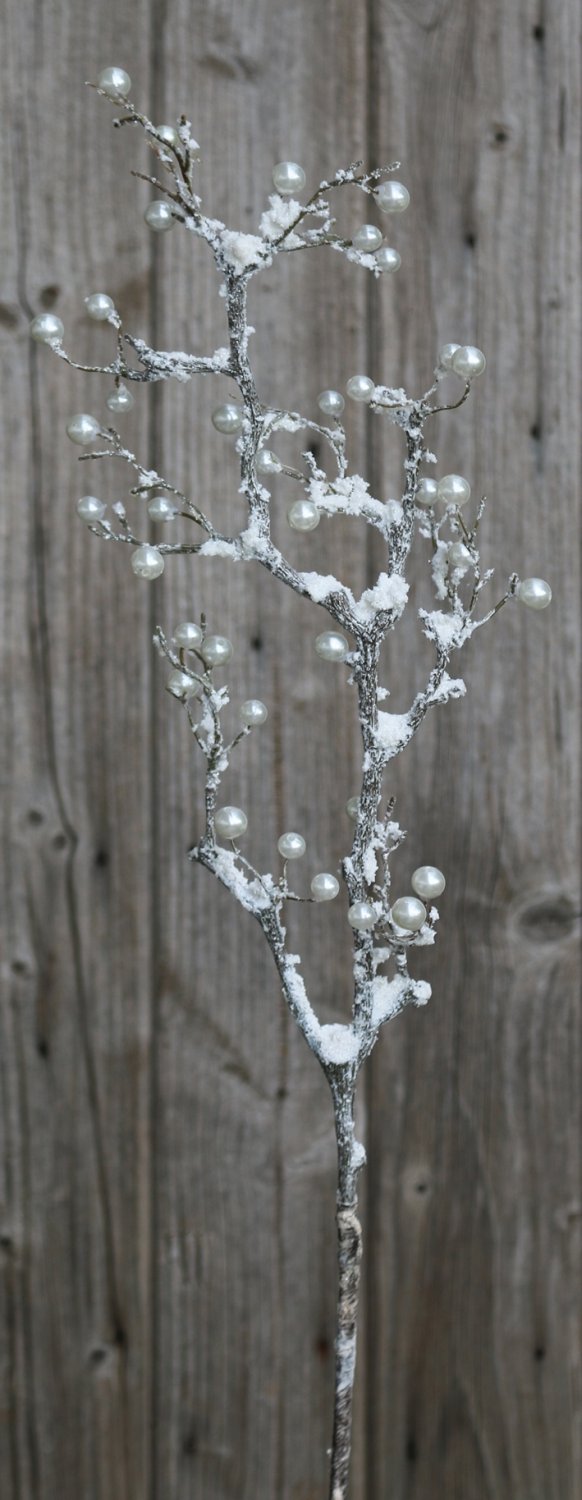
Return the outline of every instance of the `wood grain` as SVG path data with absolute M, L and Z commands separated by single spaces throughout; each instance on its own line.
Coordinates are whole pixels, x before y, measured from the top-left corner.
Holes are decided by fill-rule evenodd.
M 485 536 L 496 574 L 542 572 L 556 585 L 551 615 L 506 610 L 463 658 L 469 698 L 437 713 L 393 773 L 399 816 L 410 835 L 397 859 L 404 889 L 420 860 L 442 863 L 448 878 L 439 944 L 417 964 L 435 992 L 428 1010 L 402 1016 L 383 1038 L 361 1088 L 361 1130 L 367 1137 L 364 1280 L 353 1492 L 362 1500 L 578 1500 L 582 1492 L 580 1236 L 579 801 L 580 18 L 573 0 L 559 0 L 546 16 L 530 0 L 414 3 L 157 0 L 43 8 L 8 0 L 0 56 L 4 125 L 0 355 L 2 359 L 4 732 L 2 738 L 3 990 L 0 1033 L 0 1495 L 18 1500 L 318 1500 L 326 1494 L 334 1298 L 334 1155 L 330 1108 L 320 1071 L 288 1024 L 259 932 L 185 855 L 200 820 L 201 771 L 150 647 L 153 626 L 206 614 L 233 638 L 232 705 L 255 693 L 269 702 L 269 724 L 242 747 L 224 791 L 250 811 L 249 851 L 267 866 L 284 827 L 308 830 L 310 870 L 335 867 L 348 837 L 340 808 L 357 786 L 358 749 L 352 695 L 311 651 L 320 613 L 249 570 L 176 561 L 152 589 L 133 580 L 123 549 L 100 548 L 73 516 L 76 495 L 94 489 L 110 501 L 127 491 L 124 472 L 78 470 L 63 427 L 72 409 L 104 410 L 103 386 L 65 369 L 27 339 L 30 316 L 54 306 L 80 358 L 106 346 L 106 334 L 84 319 L 82 296 L 99 287 L 112 292 L 132 328 L 167 346 L 207 350 L 223 340 L 221 307 L 204 250 L 177 232 L 153 244 L 140 219 L 148 191 L 128 176 L 147 159 L 136 134 L 111 131 L 108 108 L 81 85 L 111 60 L 129 67 L 137 96 L 160 121 L 185 107 L 203 147 L 203 201 L 246 230 L 255 226 L 280 156 L 304 161 L 310 182 L 349 159 L 400 160 L 413 202 L 403 221 L 382 223 L 404 258 L 399 276 L 374 285 L 336 256 L 289 257 L 252 288 L 256 366 L 264 399 L 306 405 L 358 369 L 420 390 L 445 339 L 474 340 L 488 352 L 488 372 L 463 411 L 434 426 L 440 473 L 457 468 L 491 498 Z M 206 382 L 140 394 L 123 430 L 139 448 L 229 524 L 241 513 L 231 449 L 208 420 L 219 391 Z M 326 1021 L 347 1014 L 349 942 L 339 912 L 315 909 L 289 923 L 314 1000 Z M 288 554 L 363 587 L 380 560 L 361 533 L 347 524 L 292 538 L 284 518 L 292 494 L 282 481 L 275 501 Z M 394 434 L 352 412 L 351 453 L 379 493 L 395 493 L 401 452 Z M 393 710 L 405 707 L 425 661 L 413 615 L 385 656 Z M 419 550 L 415 593 L 426 593 L 426 568 Z M 357 199 L 340 211 L 353 228 L 362 207 Z

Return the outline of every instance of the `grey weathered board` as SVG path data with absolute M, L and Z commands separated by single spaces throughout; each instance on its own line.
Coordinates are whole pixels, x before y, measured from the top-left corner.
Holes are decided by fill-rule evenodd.
M 476 340 L 488 353 L 488 372 L 465 408 L 433 431 L 441 472 L 455 467 L 490 497 L 485 550 L 498 572 L 546 573 L 556 588 L 549 615 L 507 609 L 464 655 L 468 699 L 437 712 L 389 778 L 409 838 L 397 860 L 404 885 L 420 860 L 438 861 L 449 876 L 439 943 L 416 966 L 434 985 L 431 1006 L 405 1015 L 384 1035 L 360 1089 L 369 1165 L 363 1185 L 366 1249 L 353 1477 L 353 1500 L 579 1500 L 582 1495 L 582 1218 L 578 950 L 579 788 L 580 12 L 576 1 L 441 0 L 135 1 L 43 5 L 7 0 L 0 63 L 3 114 L 0 329 L 2 383 L 3 907 L 0 1067 L 0 1494 L 3 1500 L 324 1500 L 330 1411 L 334 1289 L 334 1150 L 326 1089 L 314 1062 L 288 1023 L 258 930 L 185 854 L 200 821 L 200 769 L 150 646 L 152 628 L 200 611 L 234 638 L 233 699 L 257 693 L 270 703 L 270 723 L 238 752 L 227 789 L 250 810 L 252 853 L 266 863 L 284 826 L 308 829 L 312 868 L 333 868 L 349 837 L 342 804 L 357 787 L 358 746 L 351 690 L 312 655 L 319 612 L 247 569 L 179 561 L 152 587 L 134 580 L 125 551 L 98 545 L 73 514 L 75 496 L 94 487 L 110 501 L 126 492 L 124 471 L 78 469 L 63 426 L 72 409 L 104 410 L 104 386 L 68 370 L 27 339 L 30 316 L 54 306 L 79 357 L 107 350 L 107 334 L 84 318 L 83 295 L 103 287 L 120 303 L 129 326 L 167 347 L 213 348 L 222 313 L 204 250 L 178 231 L 155 244 L 141 221 L 147 190 L 128 176 L 147 159 L 137 134 L 111 131 L 111 110 L 82 84 L 110 61 L 130 69 L 136 95 L 159 121 L 185 108 L 203 145 L 202 191 L 218 214 L 251 229 L 266 199 L 273 162 L 285 154 L 304 162 L 310 182 L 362 154 L 370 164 L 400 158 L 413 195 L 409 214 L 387 228 L 404 256 L 401 273 L 379 286 L 329 253 L 289 258 L 253 286 L 256 360 L 265 400 L 313 406 L 318 389 L 360 371 L 422 389 L 440 342 Z M 124 428 L 141 453 L 234 522 L 241 512 L 231 448 L 208 424 L 217 391 L 193 384 L 140 394 Z M 334 908 L 303 912 L 292 926 L 315 1000 L 327 1020 L 347 1013 L 349 944 L 344 919 Z M 293 555 L 364 585 L 379 560 L 359 528 L 337 525 L 285 541 Z M 394 493 L 400 449 L 392 433 L 351 413 L 352 456 L 380 493 Z M 385 651 L 394 710 L 405 707 L 426 661 L 413 615 Z M 356 198 L 339 210 L 353 227 L 362 211 Z

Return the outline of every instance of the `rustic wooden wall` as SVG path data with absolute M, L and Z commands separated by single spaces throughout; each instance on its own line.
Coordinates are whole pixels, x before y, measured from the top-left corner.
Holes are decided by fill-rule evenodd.
M 228 789 L 250 809 L 253 851 L 265 860 L 284 826 L 308 827 L 315 868 L 332 866 L 347 843 L 342 802 L 358 785 L 352 696 L 312 655 L 317 612 L 244 570 L 175 565 L 152 587 L 134 581 L 123 550 L 98 546 L 73 514 L 80 478 L 63 426 L 72 409 L 103 409 L 104 391 L 29 343 L 28 321 L 41 308 L 57 309 L 81 358 L 108 338 L 83 316 L 83 294 L 99 287 L 113 293 L 132 327 L 171 347 L 212 348 L 222 311 L 204 253 L 177 231 L 155 245 L 140 219 L 145 193 L 127 174 L 145 159 L 138 137 L 111 132 L 109 111 L 82 83 L 111 61 L 130 69 L 137 97 L 160 121 L 186 107 L 204 147 L 203 191 L 218 213 L 252 228 L 280 155 L 304 161 L 310 182 L 361 153 L 369 162 L 401 158 L 413 205 L 394 229 L 404 268 L 382 287 L 324 253 L 279 264 L 253 295 L 257 363 L 267 399 L 304 401 L 358 369 L 421 389 L 443 340 L 475 340 L 488 352 L 488 372 L 468 405 L 434 435 L 440 456 L 491 496 L 486 545 L 497 570 L 546 573 L 556 590 L 550 615 L 508 609 L 464 657 L 469 699 L 436 714 L 393 774 L 408 841 L 400 860 L 404 880 L 419 860 L 437 860 L 449 874 L 440 945 L 418 966 L 434 983 L 431 1007 L 403 1016 L 384 1037 L 362 1085 L 361 1112 L 371 1158 L 364 1188 L 367 1247 L 354 1461 L 353 1500 L 581 1500 L 582 1460 L 580 1017 L 576 985 L 578 840 L 580 208 L 580 12 L 575 0 L 200 0 L 100 0 L 99 5 L 6 0 L 0 61 L 4 113 L 1 253 L 3 652 L 8 689 L 3 719 L 3 990 L 0 1041 L 0 1495 L 9 1500 L 323 1500 L 329 1432 L 334 1285 L 333 1138 L 324 1082 L 286 1018 L 259 932 L 184 854 L 199 824 L 199 779 L 179 711 L 171 712 L 150 647 L 152 628 L 203 608 L 236 641 L 235 695 L 261 694 L 271 705 L 270 725 L 239 754 Z M 240 514 L 230 450 L 208 424 L 215 393 L 205 387 L 142 393 L 126 426 L 132 441 L 232 520 Z M 322 909 L 296 928 L 314 997 L 328 1019 L 345 1012 L 347 939 L 338 911 Z M 339 525 L 287 544 L 362 585 L 378 561 L 359 531 Z M 352 413 L 352 455 L 388 493 L 396 482 L 394 441 Z M 419 675 L 417 632 L 386 654 L 396 710 Z M 99 483 L 110 501 L 126 487 L 112 464 Z

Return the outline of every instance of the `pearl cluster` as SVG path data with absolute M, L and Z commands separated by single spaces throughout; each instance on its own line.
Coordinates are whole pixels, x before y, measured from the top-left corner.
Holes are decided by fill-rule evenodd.
M 471 495 L 471 487 L 469 483 L 463 476 L 456 474 L 448 474 L 438 481 L 425 477 L 420 480 L 415 497 L 416 504 L 428 507 L 434 506 L 439 500 L 448 505 L 453 505 L 459 508 L 467 503 Z
M 444 875 L 437 867 L 426 865 L 415 869 L 410 883 L 416 895 L 399 897 L 392 905 L 390 915 L 395 926 L 406 932 L 414 933 L 420 930 L 427 918 L 427 911 L 424 902 L 437 899 L 444 891 L 446 883 Z
M 470 345 L 464 346 L 450 343 L 443 346 L 439 352 L 438 365 L 439 373 L 452 372 L 458 375 L 466 381 L 470 381 L 483 373 L 486 367 L 486 358 L 482 351 L 475 346 Z

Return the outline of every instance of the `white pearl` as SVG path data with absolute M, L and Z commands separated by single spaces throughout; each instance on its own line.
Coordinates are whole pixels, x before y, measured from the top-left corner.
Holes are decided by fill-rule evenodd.
M 297 500 L 290 508 L 287 514 L 288 524 L 292 529 L 303 532 L 308 532 L 313 530 L 319 525 L 320 513 L 314 503 L 308 500 Z
M 448 371 L 452 370 L 452 363 L 453 357 L 457 351 L 461 346 L 455 343 L 447 343 L 440 349 L 438 357 L 438 365 L 441 370 Z
M 134 397 L 132 393 L 123 383 L 118 386 L 106 397 L 106 404 L 109 410 L 118 413 L 122 413 L 131 410 L 134 405 Z
M 406 187 L 398 181 L 389 180 L 384 183 L 376 190 L 375 197 L 376 202 L 381 211 L 386 213 L 393 212 L 402 212 L 408 207 L 410 200 L 410 195 Z
M 370 224 L 364 224 L 358 230 L 352 239 L 353 247 L 359 251 L 364 253 L 376 251 L 382 243 L 383 236 L 381 230 L 374 225 Z
M 316 653 L 323 659 L 332 662 L 340 662 L 344 660 L 349 650 L 348 643 L 345 637 L 340 632 L 326 631 L 316 637 L 315 646 Z
M 178 507 L 170 500 L 163 496 L 153 497 L 148 503 L 147 509 L 150 519 L 155 522 L 164 522 L 175 519 L 178 512 Z
M 436 867 L 426 865 L 416 869 L 412 875 L 411 884 L 416 895 L 424 901 L 429 901 L 438 898 L 444 891 L 446 884 L 445 875 Z
M 52 344 L 61 342 L 64 334 L 64 325 L 59 317 L 51 313 L 44 313 L 34 318 L 30 325 L 30 334 L 34 340 L 41 343 Z
M 321 902 L 334 899 L 338 894 L 340 889 L 338 880 L 331 874 L 323 872 L 313 876 L 310 887 L 313 896 L 316 901 Z
M 174 633 L 174 641 L 181 649 L 192 650 L 197 649 L 200 645 L 203 638 L 201 628 L 196 624 L 192 622 L 182 622 L 177 627 Z
M 448 549 L 448 559 L 450 566 L 457 570 L 463 569 L 465 571 L 472 561 L 470 552 L 463 542 L 453 542 Z
M 350 907 L 348 911 L 348 920 L 353 929 L 357 931 L 364 931 L 371 930 L 374 926 L 377 919 L 374 907 L 369 903 L 365 901 L 356 901 Z
M 268 711 L 267 707 L 261 700 L 255 699 L 251 699 L 245 701 L 241 706 L 239 712 L 239 716 L 242 723 L 246 726 L 252 727 L 264 724 L 268 717 Z
M 154 547 L 146 544 L 137 548 L 132 555 L 131 562 L 132 568 L 136 576 L 151 581 L 162 574 L 165 565 L 163 555 Z
M 390 273 L 397 271 L 401 265 L 401 257 L 397 250 L 388 246 L 382 246 L 375 255 L 376 263 L 382 271 Z
M 405 896 L 396 900 L 391 909 L 391 918 L 396 925 L 407 931 L 416 932 L 421 928 L 426 919 L 426 909 L 423 903 L 415 897 Z
M 451 361 L 451 367 L 456 374 L 469 381 L 483 372 L 486 366 L 486 359 L 481 350 L 474 346 L 460 346 L 454 354 Z
M 317 402 L 319 408 L 324 414 L 336 417 L 338 417 L 343 413 L 345 406 L 345 401 L 341 392 L 331 389 L 327 389 L 320 393 Z
M 106 510 L 106 505 L 102 500 L 96 497 L 88 495 L 80 498 L 77 502 L 77 512 L 82 519 L 88 522 L 93 522 L 101 520 Z
M 180 143 L 180 139 L 178 131 L 172 124 L 162 124 L 156 127 L 156 133 L 162 140 L 166 144 L 173 147 L 178 147 Z
M 281 161 L 275 167 L 272 174 L 274 184 L 280 194 L 289 195 L 299 192 L 305 187 L 306 177 L 304 169 L 297 163 L 290 161 Z
M 206 664 L 211 667 L 223 665 L 232 658 L 233 650 L 232 644 L 229 639 L 220 635 L 208 635 L 204 641 L 201 653 Z
M 461 507 L 471 498 L 471 486 L 464 477 L 456 474 L 448 474 L 438 481 L 438 499 L 448 504 L 452 504 Z
M 96 321 L 104 321 L 109 318 L 110 314 L 115 312 L 115 305 L 112 298 L 105 293 L 97 292 L 85 297 L 84 302 L 89 316 Z
M 276 455 L 272 450 L 266 448 L 258 450 L 255 460 L 255 467 L 257 472 L 262 474 L 269 475 L 281 472 L 281 464 Z
M 415 498 L 415 503 L 424 506 L 434 506 L 439 497 L 438 492 L 438 485 L 436 480 L 424 477 L 420 480 Z
M 100 424 L 96 418 L 86 413 L 78 413 L 69 419 L 66 428 L 67 434 L 72 442 L 78 445 L 86 445 L 94 441 L 100 430 Z
M 346 388 L 347 392 L 351 399 L 360 402 L 368 402 L 371 398 L 375 388 L 374 382 L 368 377 L 364 375 L 357 375 L 350 378 L 347 383 Z
M 248 818 L 242 809 L 232 806 L 225 806 L 217 810 L 215 817 L 215 825 L 216 831 L 220 837 L 235 840 L 247 831 L 248 825 Z
M 280 854 L 286 860 L 292 860 L 302 857 L 306 851 L 306 841 L 302 836 L 294 832 L 287 832 L 279 838 L 277 847 Z
M 175 696 L 184 701 L 199 696 L 201 692 L 201 685 L 196 681 L 187 673 L 181 670 L 176 669 L 169 674 L 166 684 L 166 689 Z
M 544 609 L 550 604 L 552 597 L 552 591 L 548 582 L 540 578 L 532 577 L 521 581 L 518 585 L 516 591 L 518 599 L 527 607 L 539 610 Z
M 144 213 L 144 217 L 145 221 L 152 230 L 158 232 L 163 232 L 171 229 L 176 221 L 175 220 L 170 205 L 164 200 L 153 200 L 147 207 Z
M 216 430 L 221 433 L 229 435 L 239 433 L 242 427 L 243 415 L 242 407 L 233 402 L 227 402 L 218 407 L 213 411 L 211 420 Z
M 131 79 L 129 74 L 121 68 L 113 66 L 105 69 L 98 76 L 98 87 L 113 100 L 126 98 L 131 90 Z
M 345 809 L 348 817 L 354 821 L 357 821 L 359 814 L 359 797 L 353 796 L 346 801 Z

